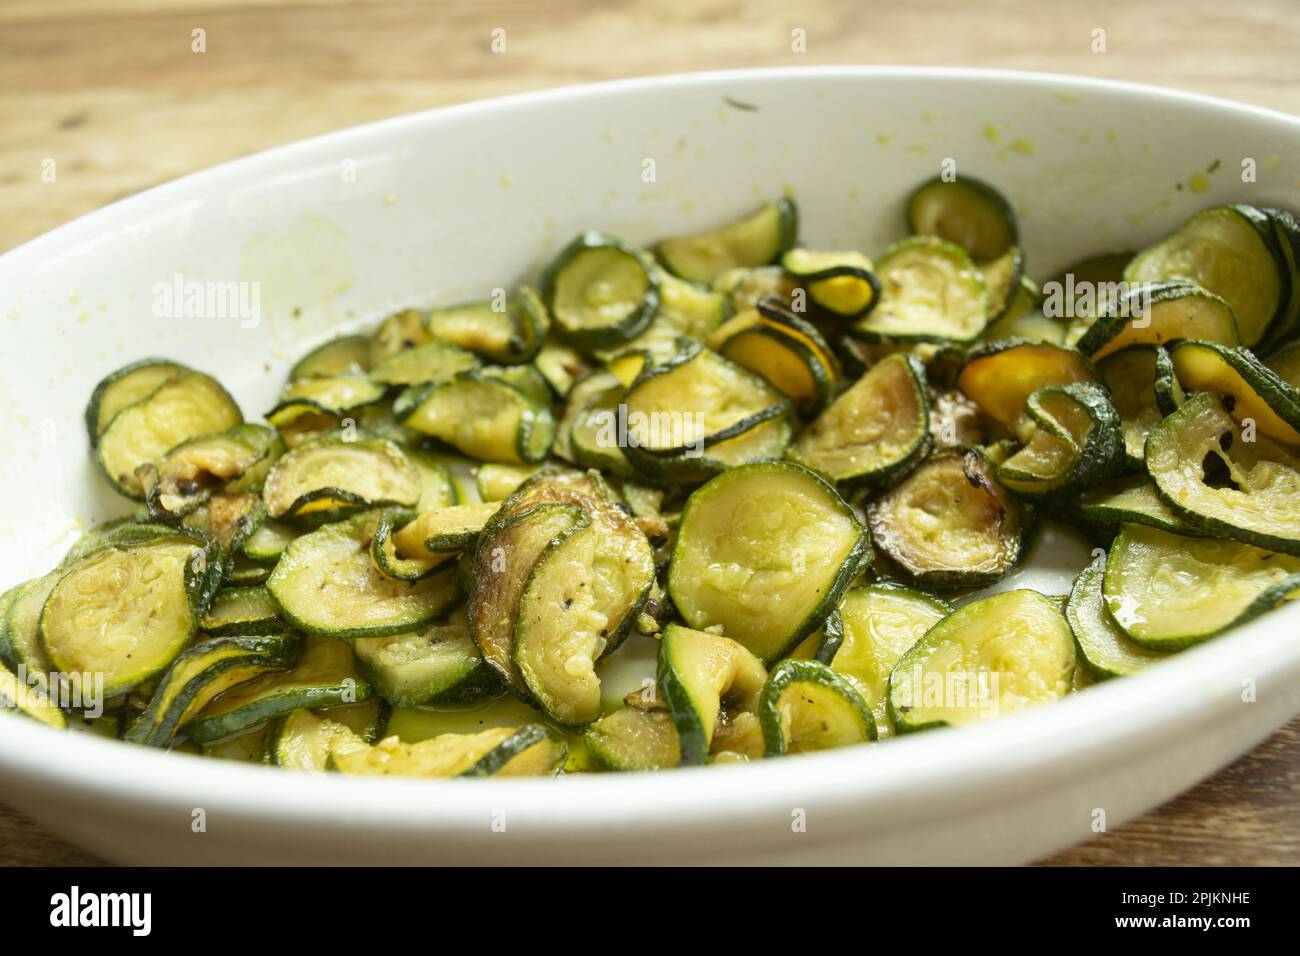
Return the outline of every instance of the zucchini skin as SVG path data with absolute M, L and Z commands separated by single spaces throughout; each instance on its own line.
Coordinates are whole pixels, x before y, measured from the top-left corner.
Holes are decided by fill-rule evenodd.
M 787 659 L 781 662 L 772 670 L 760 696 L 758 715 L 763 736 L 766 757 L 781 756 L 787 754 L 788 742 L 784 729 L 779 704 L 782 693 L 793 685 L 800 683 L 814 684 L 831 691 L 841 698 L 860 722 L 862 729 L 861 743 L 877 739 L 875 720 L 868 705 L 850 681 L 819 661 Z
M 542 279 L 542 300 L 558 326 L 574 344 L 586 350 L 609 348 L 628 342 L 644 331 L 658 311 L 660 302 L 659 285 L 654 264 L 641 252 L 632 248 L 618 238 L 596 231 L 587 231 L 577 236 L 561 251 L 544 272 Z M 612 325 L 601 328 L 575 328 L 566 324 L 556 315 L 555 302 L 557 283 L 565 268 L 582 253 L 600 248 L 610 248 L 634 259 L 644 271 L 647 287 L 641 304 L 622 319 Z
M 940 177 L 935 177 L 919 185 L 908 198 L 906 205 L 907 225 L 914 235 L 934 235 L 962 246 L 973 259 L 994 259 L 1019 242 L 1019 228 L 1017 218 L 1009 201 L 995 188 L 983 180 L 963 174 L 958 180 L 947 181 Z M 926 223 L 921 204 L 929 198 L 944 191 L 951 191 L 955 194 L 965 193 L 987 207 L 984 212 L 1001 221 L 997 224 L 1005 231 L 1004 243 L 989 247 L 975 247 L 973 242 L 965 243 L 962 236 L 944 232 L 941 227 L 934 229 L 927 228 L 938 223 Z
M 191 371 L 188 367 L 167 359 L 152 357 L 133 362 L 110 373 L 101 380 L 93 390 L 84 412 L 84 420 L 91 449 L 96 447 L 103 430 L 108 425 L 108 421 L 100 422 L 100 414 L 101 406 L 109 390 L 123 379 L 143 369 L 156 368 L 163 374 L 168 369 L 173 371 L 172 377 Z M 143 400 L 147 394 L 136 400 Z
M 1131 675 L 1165 658 L 1165 653 L 1151 651 L 1131 641 L 1113 620 L 1105 606 L 1101 591 L 1103 567 L 1091 562 L 1077 576 L 1065 608 L 1065 616 L 1075 640 L 1077 651 L 1094 678 L 1102 680 Z M 1107 642 L 1114 646 L 1108 654 L 1106 646 Z

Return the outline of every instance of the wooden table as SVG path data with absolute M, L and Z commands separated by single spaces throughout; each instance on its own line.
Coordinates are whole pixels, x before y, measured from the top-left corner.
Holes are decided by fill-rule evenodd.
M 628 0 L 597 4 L 578 0 L 460 0 L 456 2 L 297 0 L 3 0 L 0 17 L 0 251 L 111 201 L 202 167 L 299 138 L 388 116 L 512 92 L 624 76 L 750 66 L 850 63 L 934 64 L 1046 70 L 1165 84 L 1300 114 L 1300 18 L 1287 0 L 1228 5 L 1200 0 L 1105 0 L 1067 5 L 1015 0 L 874 2 L 843 0 L 795 5 L 777 0 Z M 1298 719 L 1246 758 L 1173 802 L 1117 831 L 1052 859 L 1060 864 L 1300 863 L 1300 723 Z M 17 814 L 0 809 L 0 863 L 34 864 L 95 862 Z M 806 53 L 791 52 L 791 30 L 806 31 Z M 505 30 L 505 53 L 490 50 L 495 28 Z M 57 179 L 44 183 L 41 168 L 55 159 Z M 1092 51 L 1097 29 L 1105 30 L 1106 52 Z M 199 30 L 206 52 L 193 52 Z

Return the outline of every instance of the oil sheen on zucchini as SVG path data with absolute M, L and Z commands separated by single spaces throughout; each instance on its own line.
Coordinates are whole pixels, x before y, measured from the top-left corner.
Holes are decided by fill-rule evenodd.
M 869 706 L 853 683 L 822 663 L 814 660 L 786 660 L 779 663 L 770 674 L 761 692 L 758 711 L 767 756 L 816 751 L 867 742 L 876 738 L 875 721 Z
M 1079 652 L 1089 670 L 1097 680 L 1131 675 L 1167 657 L 1166 653 L 1147 649 L 1133 642 L 1116 623 L 1106 606 L 1102 591 L 1104 567 L 1096 562 L 1086 565 L 1076 578 L 1065 612 Z
M 869 340 L 891 342 L 927 342 L 967 344 L 975 340 L 987 323 L 987 294 L 983 276 L 961 247 L 934 237 L 916 236 L 892 245 L 880 258 L 877 268 L 882 288 L 879 305 L 854 325 L 856 333 Z
M 734 268 L 762 266 L 777 261 L 781 254 L 794 245 L 798 224 L 796 207 L 790 199 L 782 199 L 763 206 L 751 216 L 709 232 L 676 237 L 661 241 L 656 250 L 659 259 L 671 273 L 681 278 L 702 283 L 710 283 L 723 272 Z
M 1057 602 L 1033 590 L 1011 590 L 965 604 L 936 624 L 899 659 L 891 674 L 889 697 L 890 716 L 899 733 L 972 723 L 1057 700 L 1069 692 L 1075 663 L 1074 638 Z
M 461 610 L 452 614 L 445 622 L 435 623 L 421 630 L 385 637 L 356 639 L 353 644 L 359 667 L 379 695 L 394 707 L 405 707 L 434 704 L 465 704 L 499 692 L 500 682 L 496 674 L 484 661 L 470 634 L 465 612 Z
M 669 593 L 686 623 L 695 628 L 718 627 L 765 661 L 777 660 L 817 628 L 861 569 L 869 545 L 867 534 L 854 513 L 830 485 L 804 467 L 789 462 L 757 462 L 728 470 L 693 493 L 684 508 L 669 572 Z

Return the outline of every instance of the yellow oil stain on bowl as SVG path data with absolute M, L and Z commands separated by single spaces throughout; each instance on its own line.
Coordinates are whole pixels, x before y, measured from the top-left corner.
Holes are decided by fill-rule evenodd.
M 1210 181 L 1208 177 L 1205 173 L 1197 172 L 1190 177 L 1188 181 L 1188 188 L 1195 193 L 1204 193 L 1208 191 L 1210 187 Z
M 1036 154 L 1036 145 L 1030 140 L 1021 138 L 1011 141 L 1010 146 L 1013 152 L 1025 156 L 1032 156 Z

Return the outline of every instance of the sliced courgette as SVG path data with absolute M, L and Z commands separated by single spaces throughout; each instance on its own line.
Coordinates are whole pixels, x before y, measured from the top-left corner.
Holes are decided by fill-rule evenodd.
M 257 562 L 274 564 L 284 550 L 299 534 L 297 529 L 268 520 L 258 526 L 243 542 L 240 549 L 243 555 Z
M 1112 305 L 1105 308 L 1076 344 L 1079 351 L 1097 361 L 1117 351 L 1136 345 L 1160 345 L 1182 339 L 1201 339 L 1235 347 L 1239 340 L 1237 322 L 1229 302 L 1200 287 L 1181 280 L 1137 287 Z
M 297 658 L 301 647 L 301 637 L 292 633 L 265 636 L 234 636 L 205 639 L 185 649 L 166 671 L 145 710 L 125 732 L 123 739 L 148 746 L 164 746 L 198 713 L 210 702 L 230 688 L 270 672 L 288 670 Z
M 935 453 L 898 485 L 870 504 L 867 515 L 874 545 L 894 563 L 906 578 L 924 587 L 953 588 L 982 586 L 1000 579 L 1016 565 L 1025 550 L 1031 529 L 1030 517 L 1015 498 L 994 479 L 994 464 L 978 451 L 956 448 Z
M 296 770 L 324 771 L 333 746 L 361 748 L 377 737 L 379 708 L 374 699 L 362 704 L 327 708 L 319 711 L 297 710 L 271 723 L 268 735 L 271 762 L 278 766 Z
M 584 743 L 598 764 L 606 769 L 618 771 L 640 771 L 665 769 L 678 766 L 681 762 L 681 751 L 676 728 L 672 716 L 667 710 L 649 709 L 626 705 L 590 724 L 583 736 Z
M 380 401 L 385 395 L 385 387 L 360 372 L 325 378 L 312 378 L 293 381 L 285 387 L 276 406 L 267 413 L 267 420 L 278 428 L 288 427 L 305 418 L 309 419 L 323 416 L 337 419 Z
M 642 332 L 654 317 L 659 305 L 657 270 L 648 258 L 614 237 L 598 232 L 585 232 L 569 243 L 548 267 L 543 278 L 543 296 L 557 329 L 578 347 L 587 350 L 612 347 L 629 341 Z
M 1176 278 L 1190 281 L 1222 298 L 1230 305 L 1243 345 L 1252 346 L 1264 339 L 1286 313 L 1290 295 L 1290 272 L 1269 217 L 1257 208 L 1242 203 L 1209 208 L 1192 216 L 1171 235 L 1136 254 L 1123 273 L 1128 282 L 1157 282 Z M 1186 334 L 1182 337 L 1213 337 Z
M 937 177 L 919 186 L 907 200 L 907 223 L 915 235 L 936 236 L 962 246 L 973 259 L 990 260 L 1001 256 L 1018 242 L 1018 229 L 1015 215 L 1008 201 L 995 189 L 981 180 L 964 175 L 958 180 L 948 181 Z
M 717 330 L 708 344 L 724 357 L 760 375 L 789 398 L 801 412 L 810 415 L 816 415 L 828 402 L 840 373 L 838 364 L 831 349 L 817 329 L 771 298 L 761 300 L 756 310 L 736 316 Z
M 525 286 L 517 289 L 505 300 L 504 309 L 498 310 L 496 300 L 485 300 L 430 310 L 425 320 L 428 331 L 439 338 L 497 363 L 516 364 L 533 360 L 542 346 L 548 322 L 546 310 L 536 290 Z
M 982 341 L 991 342 L 1012 339 L 1045 342 L 1060 345 L 1065 343 L 1068 327 L 1057 319 L 1049 317 L 1039 303 L 1043 300 L 1038 287 L 1030 278 L 1022 276 L 1016 288 L 1011 292 L 1009 301 L 1003 312 L 987 326 L 981 335 Z
M 1269 356 L 1266 365 L 1283 381 L 1294 388 L 1300 389 L 1300 342 L 1295 342 Z
M 501 687 L 497 674 L 486 664 L 473 641 L 464 611 L 452 613 L 445 622 L 433 624 L 423 630 L 387 637 L 358 639 L 352 645 L 362 672 L 384 700 L 397 707 L 470 703 L 498 693 Z
M 988 300 L 983 275 L 960 246 L 934 237 L 916 236 L 894 244 L 878 259 L 877 272 L 882 286 L 879 305 L 852 327 L 854 333 L 870 341 L 902 343 L 944 343 L 967 344 L 975 340 L 987 324 Z
M 370 352 L 370 363 L 372 367 L 400 351 L 417 347 L 430 341 L 441 333 L 429 329 L 426 315 L 419 310 L 412 308 L 407 308 L 387 316 L 378 326 L 372 336 Z
M 1088 361 L 1076 350 L 1045 342 L 1005 341 L 981 346 L 972 351 L 961 368 L 957 383 L 962 392 L 976 403 L 982 413 L 1005 428 L 1010 433 L 1023 439 L 1031 433 L 1033 424 L 1026 411 L 1027 400 L 1032 393 L 1046 386 L 1096 381 L 1096 373 Z
M 284 630 L 285 626 L 279 615 L 278 607 L 263 586 L 250 586 L 246 587 L 227 587 L 218 591 L 200 622 L 199 630 L 210 636 L 273 634 Z
M 270 455 L 283 453 L 283 444 L 273 430 L 262 425 L 243 423 L 219 434 L 191 439 L 172 449 L 156 463 L 141 464 L 137 471 L 150 515 L 159 518 L 179 518 L 195 510 L 219 490 L 245 475 Z
M 268 673 L 228 690 L 209 703 L 188 722 L 185 734 L 191 739 L 201 743 L 222 739 L 296 709 L 358 703 L 369 698 L 373 692 L 369 684 L 358 677 L 351 646 L 329 638 L 309 636 L 305 641 L 300 655 L 290 670 L 278 673 Z
M 826 665 L 814 660 L 786 660 L 779 663 L 770 674 L 759 697 L 758 714 L 765 744 L 765 756 L 777 756 L 794 753 L 809 752 L 863 743 L 876 739 L 876 726 L 870 707 L 852 683 Z
M 448 380 L 460 372 L 479 367 L 480 361 L 473 353 L 438 338 L 417 346 L 397 352 L 378 363 L 368 373 L 370 380 L 388 387 L 406 386 Z
M 1226 347 L 1217 343 L 1202 341 L 1182 341 L 1169 349 L 1174 371 L 1182 388 L 1189 392 L 1212 392 L 1221 396 L 1223 406 L 1239 424 L 1252 420 L 1260 432 L 1285 445 L 1300 446 L 1300 391 L 1286 382 L 1246 349 Z
M 826 252 L 793 247 L 781 257 L 781 266 L 806 289 L 812 302 L 824 312 L 838 319 L 859 319 L 866 315 L 879 301 L 881 285 L 874 273 L 871 261 L 859 252 Z
M 776 262 L 782 253 L 793 246 L 797 236 L 798 216 L 793 200 L 784 198 L 775 202 L 766 204 L 749 217 L 709 232 L 671 238 L 661 241 L 656 248 L 657 255 L 668 271 L 681 278 L 707 284 L 729 269 L 761 266 Z
M 307 633 L 346 639 L 392 635 L 418 630 L 447 612 L 460 596 L 454 568 L 450 566 L 420 581 L 410 582 L 391 579 L 375 568 L 369 551 L 380 514 L 371 511 L 324 527 L 296 539 L 286 548 L 267 581 L 267 589 L 291 625 Z
M 938 597 L 898 584 L 881 582 L 858 587 L 847 592 L 839 610 L 843 635 L 842 640 L 827 660 L 832 670 L 853 682 L 873 714 L 877 733 L 881 738 L 894 733 L 888 712 L 888 684 L 891 671 L 901 656 L 953 609 Z
M 422 548 L 414 552 L 400 550 L 396 540 L 403 524 L 409 525 L 413 520 L 412 513 L 403 509 L 385 509 L 380 515 L 371 544 L 370 552 L 373 564 L 383 575 L 392 579 L 413 582 L 430 577 L 452 554 L 430 555 Z
M 1099 385 L 1084 382 L 1061 386 L 1048 386 L 1032 393 L 1025 408 L 1035 427 L 1023 447 L 999 465 L 996 474 L 1000 483 L 1023 497 L 1042 499 L 1062 492 L 1091 486 L 1116 475 L 1125 465 L 1125 437 L 1121 421 L 1106 391 Z
M 272 468 L 263 487 L 262 498 L 267 515 L 276 520 L 310 520 L 338 517 L 361 509 L 392 505 L 411 507 L 418 503 L 422 490 L 420 475 L 399 446 L 389 440 L 360 433 L 337 431 L 310 440 L 282 456 Z
M 10 710 L 39 722 L 58 729 L 67 729 L 68 723 L 63 711 L 53 704 L 49 698 L 32 684 L 20 681 L 17 676 L 6 667 L 0 664 L 0 711 Z
M 711 284 L 712 290 L 724 296 L 728 302 L 731 313 L 737 314 L 756 307 L 759 300 L 771 296 L 788 303 L 799 285 L 796 279 L 779 266 L 763 266 L 755 268 L 734 268 L 719 274 Z
M 732 311 L 727 296 L 723 293 L 692 282 L 681 279 L 663 270 L 658 270 L 656 275 L 659 285 L 659 309 L 654 321 L 663 323 L 677 333 L 698 340 L 704 340 L 718 328 L 730 315 Z
M 199 622 L 213 598 L 222 573 L 222 558 L 214 541 L 181 532 L 173 532 L 146 542 L 109 546 L 85 558 L 67 570 L 49 594 L 40 617 L 40 643 L 55 668 L 66 674 L 102 674 L 104 696 L 113 696 L 125 692 L 167 668 L 195 634 Z
M 372 746 L 357 747 L 349 743 L 332 742 L 328 764 L 337 771 L 351 775 L 430 777 L 540 776 L 553 775 L 562 767 L 567 751 L 565 744 L 539 724 L 519 728 L 496 728 L 473 734 L 447 734 L 410 744 L 401 742 L 397 737 L 389 737 Z
M 1019 246 L 1013 246 L 995 259 L 976 262 L 984 279 L 989 323 L 995 323 L 1011 310 L 1024 290 L 1022 284 L 1024 264 L 1023 254 Z M 987 337 L 988 331 L 987 325 L 983 333 Z
M 1187 524 L 1201 531 L 1292 554 L 1300 554 L 1300 510 L 1295 507 L 1300 495 L 1300 460 L 1263 435 L 1256 435 L 1254 441 L 1244 441 L 1242 430 L 1225 409 L 1222 398 L 1210 393 L 1199 393 L 1189 399 L 1151 433 L 1146 446 L 1147 469 L 1162 500 Z
M 756 713 L 767 673 L 759 659 L 737 642 L 719 635 L 671 624 L 665 629 L 660 646 L 657 686 L 671 714 L 679 739 L 681 763 L 685 765 L 702 765 L 706 763 L 717 729 L 733 711 Z
M 363 373 L 371 367 L 371 341 L 368 335 L 344 335 L 329 340 L 311 350 L 292 367 L 288 377 L 289 381 L 316 378 L 331 378 L 336 376 Z
M 96 386 L 87 405 L 84 416 L 91 447 L 95 447 L 108 425 L 119 412 L 146 399 L 165 383 L 191 370 L 180 364 L 164 359 L 148 358 L 127 365 L 107 375 Z
M 1149 527 L 1125 525 L 1108 553 L 1102 589 L 1106 608 L 1117 625 L 1139 646 L 1154 651 L 1174 651 L 1203 641 L 1275 607 L 1289 599 L 1300 586 L 1300 557 L 1269 551 L 1239 542 L 1185 537 Z
M 472 548 L 489 520 L 498 510 L 498 503 L 492 502 L 454 506 L 425 511 L 394 534 L 394 541 L 400 554 L 410 557 L 439 557 Z
M 1161 346 L 1131 346 L 1111 354 L 1097 363 L 1097 373 L 1110 395 L 1115 410 L 1121 419 L 1126 456 L 1131 467 L 1142 466 L 1147 435 L 1166 416 L 1157 393 L 1158 383 L 1167 382 L 1173 374 L 1173 366 L 1167 351 Z
M 473 371 L 460 374 L 449 382 L 413 387 L 399 398 L 394 410 L 405 427 L 446 442 L 469 456 L 485 460 L 516 462 L 537 462 L 546 457 L 555 435 L 555 422 L 549 406 L 539 403 L 525 391 L 495 376 Z
M 1105 604 L 1103 593 L 1104 567 L 1094 562 L 1085 566 L 1076 579 L 1065 609 L 1066 617 L 1076 641 L 1078 652 L 1093 677 L 1100 680 L 1131 675 L 1167 657 L 1166 653 L 1147 649 L 1133 642 L 1115 622 Z
M 165 381 L 145 397 L 119 411 L 101 432 L 96 449 L 99 468 L 116 490 L 130 498 L 140 500 L 145 492 L 136 472 L 140 466 L 159 460 L 170 450 L 191 438 L 221 432 L 242 422 L 242 414 L 233 399 L 215 379 L 196 371 L 184 371 Z M 105 406 L 101 396 L 100 410 Z M 130 382 L 129 377 L 118 382 Z
M 1089 488 L 1078 500 L 1077 509 L 1080 517 L 1091 526 L 1114 532 L 1123 523 L 1144 524 L 1176 533 L 1194 535 L 1195 531 L 1179 518 L 1161 499 L 1148 475 L 1144 472 L 1128 475 Z
M 868 535 L 856 516 L 831 485 L 806 468 L 790 462 L 756 462 L 725 471 L 694 492 L 685 504 L 669 571 L 668 586 L 674 605 L 691 628 L 718 627 L 765 661 L 780 659 L 821 624 L 861 569 L 869 549 Z
M 929 436 L 929 391 L 922 362 L 909 353 L 896 353 L 881 360 L 839 397 L 797 437 L 787 454 L 793 460 L 815 470 L 832 481 L 847 483 L 887 481 L 914 460 Z
M 891 719 L 899 733 L 963 724 L 1012 713 L 1056 700 L 1070 692 L 1076 645 L 1058 602 L 1032 590 L 1011 590 L 965 604 L 933 626 L 896 664 L 890 676 L 889 702 Z
M 476 485 L 479 496 L 483 502 L 494 502 L 504 500 L 529 478 L 537 472 L 540 466 L 530 465 L 524 466 L 492 462 L 488 462 L 479 466 L 476 475 Z

